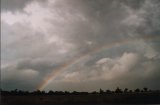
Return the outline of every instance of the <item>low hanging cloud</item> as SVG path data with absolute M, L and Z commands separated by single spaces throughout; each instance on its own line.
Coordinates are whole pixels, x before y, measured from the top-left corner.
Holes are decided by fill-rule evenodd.
M 145 87 L 146 86 L 149 88 L 159 89 L 156 87 L 158 86 L 159 88 L 160 84 L 159 84 L 155 82 L 156 78 L 158 81 L 159 77 L 159 74 L 157 74 L 159 71 L 159 66 L 156 66 L 159 61 L 160 60 L 156 60 L 150 59 L 144 56 L 141 56 L 135 53 L 130 52 L 126 52 L 122 54 L 122 55 L 115 58 L 102 58 L 96 61 L 93 65 L 89 67 L 85 66 L 76 66 L 74 70 L 71 72 L 67 71 L 58 76 L 58 77 L 51 82 L 46 89 L 48 90 L 48 89 L 52 88 L 55 90 L 62 90 L 66 89 L 72 91 L 73 89 L 79 91 L 93 91 L 98 89 L 100 88 L 96 88 L 97 85 L 103 89 L 111 89 L 116 88 L 116 86 L 122 87 L 123 88 L 127 87 L 133 89 L 137 88 L 137 86 L 141 88 Z M 52 84 L 56 84 L 56 86 L 54 85 L 50 85 Z M 141 60 L 144 59 L 146 60 Z
M 97 61 L 97 65 L 96 66 L 101 69 L 102 73 L 101 71 L 102 75 L 102 78 L 107 79 L 107 78 L 110 79 L 114 78 L 120 75 L 120 76 L 124 74 L 125 74 L 131 70 L 132 70 L 133 66 L 134 68 L 138 62 L 138 55 L 137 55 L 133 53 L 125 53 L 119 58 L 115 59 L 105 58 L 100 59 L 102 60 Z
M 95 62 L 97 63 L 92 66 L 93 67 L 88 67 L 92 70 L 87 70 L 84 68 L 80 68 L 85 70 L 77 70 L 73 72 L 66 74 L 62 75 L 64 76 L 62 81 L 66 81 L 77 82 L 85 81 L 102 80 L 111 80 L 127 74 L 129 72 L 135 67 L 139 60 L 139 58 L 137 54 L 131 53 L 125 53 L 121 56 L 113 59 L 111 58 L 103 58 Z
M 8 89 L 6 90 L 15 89 L 30 90 L 34 90 L 36 87 L 35 86 L 37 83 L 38 82 L 37 79 L 39 76 L 39 72 L 33 69 L 28 69 L 18 70 L 14 67 L 16 66 L 14 65 L 11 66 L 11 65 L 8 67 L 2 68 L 1 73 L 4 74 L 0 77 L 2 78 L 1 80 L 3 85 L 2 86 L 3 89 Z M 9 88 L 8 86 L 9 84 Z

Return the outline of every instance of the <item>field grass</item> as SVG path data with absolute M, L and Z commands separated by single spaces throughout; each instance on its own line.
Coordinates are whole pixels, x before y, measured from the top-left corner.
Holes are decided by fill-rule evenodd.
M 155 104 L 160 103 L 160 94 L 150 94 L 146 93 L 148 94 L 97 94 L 79 95 L 5 95 L 1 97 L 1 105 L 100 105 L 117 103 L 132 104 L 138 104 L 136 103 L 143 104 Z

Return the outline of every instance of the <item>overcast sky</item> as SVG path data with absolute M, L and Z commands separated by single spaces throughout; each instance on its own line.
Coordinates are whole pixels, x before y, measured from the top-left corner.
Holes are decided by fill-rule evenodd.
M 45 90 L 92 91 L 101 89 L 115 89 L 116 87 L 125 88 L 125 87 L 133 89 L 147 87 L 151 89 L 160 89 L 160 12 L 160 0 L 1 0 L 1 81 L 2 89 L 9 90 L 17 89 L 26 90 L 33 90 L 40 89 Z

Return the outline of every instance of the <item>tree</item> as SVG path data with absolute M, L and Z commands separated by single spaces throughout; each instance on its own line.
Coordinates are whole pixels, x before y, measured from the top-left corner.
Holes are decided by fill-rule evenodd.
M 122 91 L 118 86 L 115 91 L 115 93 L 122 93 Z
M 128 88 L 125 88 L 124 91 L 124 93 L 127 93 L 128 92 Z
M 70 92 L 68 91 L 63 92 L 66 94 L 70 94 Z
M 143 88 L 144 92 L 147 92 L 148 90 L 149 89 L 145 87 Z
M 140 89 L 138 88 L 134 90 L 136 91 L 134 92 L 139 93 L 140 91 Z
M 40 95 L 41 93 L 41 91 L 39 90 L 35 90 L 37 91 L 31 92 L 35 95 Z
M 112 93 L 111 90 L 106 90 L 107 95 L 108 94 Z
M 98 94 L 98 92 L 94 91 L 92 92 L 90 93 L 92 94 Z
M 129 89 L 129 93 L 132 93 L 134 91 L 130 90 Z
M 72 94 L 74 95 L 78 95 L 80 93 L 76 91 L 73 91 Z
M 18 93 L 18 89 L 14 89 L 16 90 L 12 90 L 11 93 L 12 94 L 17 95 Z
M 51 89 L 48 93 L 49 95 L 53 95 L 54 93 Z
M 102 94 L 105 92 L 100 88 L 99 93 Z

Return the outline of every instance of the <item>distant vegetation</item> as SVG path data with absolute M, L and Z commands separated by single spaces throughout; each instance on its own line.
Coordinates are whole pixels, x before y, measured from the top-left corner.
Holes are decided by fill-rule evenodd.
M 136 94 L 140 93 L 138 94 L 147 93 L 160 93 L 160 90 L 151 90 L 145 87 L 146 88 L 140 89 L 138 88 L 134 90 L 130 90 L 127 88 L 123 89 L 123 90 L 118 87 L 113 91 L 108 89 L 109 90 L 104 90 L 100 89 L 99 92 L 95 91 L 91 92 L 79 92 L 75 91 L 71 92 L 67 91 L 53 91 L 51 90 L 47 92 L 38 90 L 32 92 L 19 90 L 17 89 L 9 91 L 6 91 L 1 89 L 1 94 L 4 95 L 80 95 L 95 94 Z
M 78 105 L 98 105 L 113 104 L 117 103 L 126 104 L 138 104 L 136 103 L 143 104 L 159 104 L 160 102 L 160 90 L 151 90 L 147 88 L 140 89 L 138 88 L 134 90 L 131 90 L 127 88 L 123 89 L 121 89 L 117 87 L 114 91 L 110 90 L 105 90 L 99 89 L 99 91 L 87 92 L 83 92 L 71 91 L 73 92 L 65 91 L 53 91 L 51 90 L 47 92 L 38 90 L 32 92 L 19 90 L 17 89 L 10 91 L 1 90 L 1 105 Z

